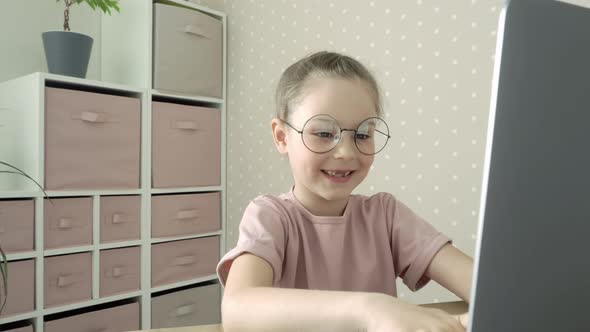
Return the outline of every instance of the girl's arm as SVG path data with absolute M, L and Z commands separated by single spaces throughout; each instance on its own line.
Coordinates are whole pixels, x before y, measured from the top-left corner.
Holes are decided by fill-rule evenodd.
M 264 260 L 252 254 L 243 254 L 234 260 L 227 279 L 222 306 L 223 328 L 225 332 L 270 331 L 352 331 L 365 331 L 374 332 L 397 330 L 409 331 L 428 330 L 465 331 L 457 317 L 451 316 L 440 310 L 417 307 L 398 300 L 394 297 L 383 294 L 371 293 L 272 288 L 273 272 L 271 266 Z
M 447 244 L 440 249 L 431 262 L 426 272 L 427 276 L 452 292 L 466 302 L 469 302 L 470 298 L 473 269 L 473 259 L 468 256 L 450 244 Z

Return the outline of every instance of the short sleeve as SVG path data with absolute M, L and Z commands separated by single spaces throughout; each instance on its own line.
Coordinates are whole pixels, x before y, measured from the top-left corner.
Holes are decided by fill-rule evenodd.
M 450 242 L 450 239 L 438 231 L 431 225 L 415 213 L 408 207 L 400 201 L 390 195 L 387 194 L 388 218 L 391 222 L 391 248 L 393 255 L 396 274 L 401 277 L 405 285 L 414 292 L 426 285 L 431 280 L 424 274 L 433 258 L 444 245 Z
M 253 254 L 263 259 L 269 263 L 273 270 L 273 284 L 277 284 L 282 274 L 282 265 L 285 249 L 286 233 L 284 222 L 276 202 L 272 199 L 266 196 L 260 196 L 250 203 L 245 210 L 239 228 L 239 236 L 237 245 L 223 256 L 217 266 L 217 275 L 222 285 L 225 286 L 228 274 L 234 259 L 246 252 Z

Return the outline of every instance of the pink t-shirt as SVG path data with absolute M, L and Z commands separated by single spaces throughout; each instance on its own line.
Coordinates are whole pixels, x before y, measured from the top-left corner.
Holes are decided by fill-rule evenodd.
M 435 229 L 389 193 L 379 193 L 372 196 L 351 195 L 342 216 L 315 216 L 299 203 L 291 191 L 278 196 L 268 195 L 260 196 L 253 200 L 246 209 L 239 227 L 239 238 L 236 247 L 225 254 L 217 266 L 217 275 L 224 286 L 233 260 L 243 253 L 248 252 L 260 257 L 270 264 L 274 273 L 273 283 L 274 287 L 326 290 L 378 292 L 396 296 L 395 278 L 399 276 L 410 289 L 416 290 L 424 286 L 430 279 L 425 276 L 426 269 L 437 252 L 450 240 Z

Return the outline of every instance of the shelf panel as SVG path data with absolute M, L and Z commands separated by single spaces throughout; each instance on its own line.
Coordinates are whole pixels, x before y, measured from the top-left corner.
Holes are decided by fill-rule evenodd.
M 92 245 L 88 245 L 86 246 L 82 246 L 65 248 L 53 249 L 45 249 L 44 251 L 44 255 L 45 257 L 50 256 L 62 255 L 67 254 L 71 254 L 89 252 L 94 250 L 94 246 Z
M 220 105 L 224 103 L 222 98 L 209 97 L 203 96 L 197 96 L 178 94 L 152 89 L 152 97 L 160 97 L 168 99 L 175 99 L 187 101 L 199 102 L 215 104 L 219 104 Z
M 221 191 L 223 187 L 219 186 L 210 186 L 206 187 L 198 187 L 176 188 L 155 188 L 151 189 L 151 194 L 159 194 L 180 193 L 185 193 L 202 192 L 206 192 Z
M 223 233 L 220 229 L 220 231 L 205 233 L 195 235 L 191 235 L 175 237 L 155 238 L 154 237 L 151 241 L 152 244 L 175 241 L 180 240 L 193 239 L 206 237 L 211 236 L 217 236 L 222 234 Z
M 101 298 L 77 303 L 74 303 L 57 307 L 49 308 L 42 310 L 43 315 L 48 315 L 67 311 L 82 308 L 100 304 L 112 302 L 141 296 L 143 291 L 136 291 L 118 295 Z
M 37 258 L 37 252 L 35 251 L 30 251 L 28 252 L 10 253 L 6 255 L 8 261 L 20 260 Z
M 4 324 L 23 320 L 28 320 L 36 317 L 38 313 L 34 312 L 30 312 L 28 313 L 18 314 L 16 315 L 0 318 L 0 324 Z
M 50 198 L 59 197 L 87 196 L 93 196 L 98 195 L 102 196 L 113 195 L 140 195 L 143 191 L 140 189 L 118 190 L 114 189 L 112 190 L 87 190 L 65 191 L 46 191 Z
M 217 275 L 215 274 L 211 274 L 213 275 L 210 275 L 193 279 L 180 282 L 167 285 L 159 286 L 151 288 L 151 292 L 153 293 L 181 287 L 194 284 L 201 283 L 214 280 L 217 280 Z

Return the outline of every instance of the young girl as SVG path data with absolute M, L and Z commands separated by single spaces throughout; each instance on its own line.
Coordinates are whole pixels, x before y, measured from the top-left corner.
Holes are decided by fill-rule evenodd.
M 282 75 L 277 90 L 277 116 L 271 123 L 273 137 L 277 150 L 288 157 L 295 184 L 290 191 L 278 196 L 266 195 L 255 198 L 244 211 L 237 246 L 222 258 L 217 268 L 220 281 L 225 287 L 222 309 L 223 327 L 226 332 L 239 331 L 465 331 L 466 316 L 456 317 L 439 310 L 410 305 L 397 299 L 395 280 L 399 275 L 410 289 L 417 290 L 433 279 L 465 301 L 469 299 L 473 261 L 450 244 L 450 240 L 432 227 L 391 194 L 383 193 L 367 196 L 350 194 L 367 175 L 376 154 L 384 148 L 390 136 L 387 125 L 380 117 L 382 113 L 379 90 L 376 81 L 364 66 L 350 57 L 330 52 L 319 52 L 302 59 L 289 67 Z

